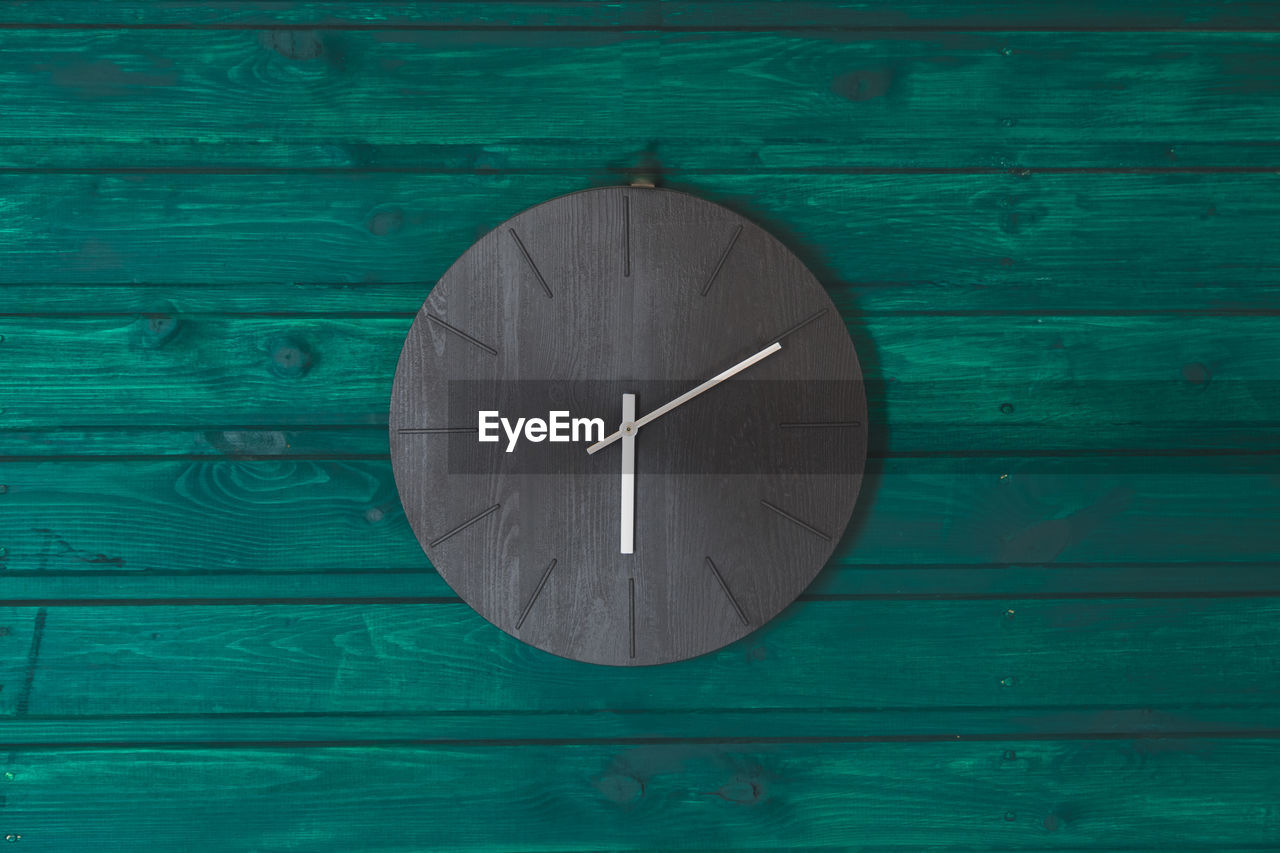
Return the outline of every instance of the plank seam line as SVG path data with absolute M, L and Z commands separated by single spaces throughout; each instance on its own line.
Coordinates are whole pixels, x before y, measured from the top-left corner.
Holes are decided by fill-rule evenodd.
M 1124 469 L 1132 473 L 1196 473 L 1245 476 L 1276 473 L 1276 465 L 1244 469 L 1225 465 L 1213 466 L 1207 460 L 1239 460 L 1280 458 L 1280 452 L 1265 449 L 1243 450 L 1227 448 L 1179 450 L 1165 454 L 1160 452 L 1126 454 L 1113 452 L 1053 453 L 1039 455 L 1028 452 L 992 451 L 989 455 L 979 451 L 959 451 L 954 454 L 922 452 L 916 455 L 911 452 L 888 454 L 869 452 L 866 459 L 873 462 L 923 461 L 1010 460 L 1023 461 L 1064 459 L 1163 460 L 1204 461 L 1204 466 L 1188 466 L 1170 471 L 1151 466 L 1141 466 Z M 346 453 L 338 454 L 308 453 L 268 454 L 228 453 L 194 454 L 72 454 L 0 455 L 0 462 L 18 463 L 151 462 L 193 462 L 197 463 L 306 461 L 327 462 L 386 462 L 390 457 L 388 453 L 365 454 Z M 995 472 L 995 468 L 975 468 L 950 467 L 934 469 L 934 473 L 973 475 Z M 887 474 L 898 475 L 909 469 L 896 467 Z M 1028 468 L 1023 471 L 1044 471 L 1052 468 Z
M 1165 591 L 1081 591 L 1052 593 L 1005 592 L 947 593 L 801 593 L 795 601 L 819 603 L 873 601 L 1052 601 L 1097 600 L 1259 599 L 1280 598 L 1280 589 L 1260 590 L 1191 590 Z M 423 605 L 462 605 L 462 599 L 455 596 L 296 596 L 211 598 L 184 597 L 152 598 L 98 598 L 36 599 L 10 598 L 2 600 L 5 607 L 55 607 L 233 607 L 288 605 L 296 606 L 381 605 L 400 606 Z
M 24 722 L 33 723 L 86 721 L 95 722 L 130 720 L 273 720 L 350 718 L 381 720 L 411 718 L 510 716 L 514 714 L 523 717 L 555 716 L 678 715 L 716 715 L 728 713 L 752 715 L 777 714 L 857 714 L 906 713 L 929 716 L 940 714 L 1004 712 L 1018 713 L 1071 711 L 1088 712 L 1108 711 L 1175 712 L 1188 710 L 1245 711 L 1267 710 L 1280 707 L 1280 702 L 1201 702 L 1131 703 L 1101 703 L 1014 705 L 1009 704 L 916 706 L 892 705 L 860 706 L 706 706 L 655 708 L 624 708 L 492 709 L 389 711 L 244 711 L 35 714 L 24 718 Z
M 1017 309 L 872 309 L 840 317 L 845 322 L 871 318 L 909 318 L 920 317 L 993 318 L 1010 317 L 1151 318 L 1280 317 L 1280 307 L 1253 308 L 1157 309 L 1081 309 L 1057 308 L 1049 310 Z M 172 311 L 171 316 L 183 318 L 313 320 L 412 320 L 418 312 L 406 311 L 355 312 L 351 311 L 309 312 L 198 310 L 187 311 Z M 0 319 L 43 319 L 82 320 L 119 318 L 130 319 L 149 316 L 152 312 L 136 310 L 89 312 L 77 310 L 0 311 Z M 0 296 L 6 286 L 78 289 L 134 288 L 128 285 L 108 283 L 78 283 L 49 282 L 41 284 L 11 285 L 0 284 Z M 881 284 L 850 283 L 823 285 L 829 291 L 877 289 Z M 248 290 L 254 287 L 253 282 L 233 282 L 227 286 Z M 173 285 L 174 292 L 203 285 Z M 908 283 L 905 287 L 921 287 L 920 283 Z
M 1064 175 L 1273 174 L 1280 164 L 1251 166 L 1005 166 L 997 167 L 963 166 L 954 167 L 832 166 L 733 168 L 666 168 L 656 173 L 652 168 L 619 168 L 604 170 L 606 174 L 634 177 L 643 176 L 652 177 L 692 175 L 703 176 L 740 176 L 919 175 L 990 176 L 1007 175 L 1026 178 L 1039 174 Z M 259 166 L 247 167 L 225 166 L 198 167 L 182 166 L 117 166 L 107 167 L 34 167 L 0 166 L 0 175 L 129 175 L 133 174 L 254 176 L 259 175 L 303 175 L 402 174 L 479 177 L 484 178 L 511 176 L 581 176 L 584 169 L 566 167 L 487 169 L 476 169 L 409 166 L 318 167 L 314 166 L 283 167 Z M 40 141 L 47 147 L 55 148 L 64 143 L 45 139 Z M 529 143 L 537 140 L 515 140 L 514 144 Z M 1217 142 L 1212 144 L 1222 146 L 1234 144 Z M 302 145 L 310 140 L 293 140 Z
M 1275 568 L 1276 560 L 1262 560 L 1124 561 L 1035 561 L 952 563 L 892 563 L 888 562 L 841 564 L 832 561 L 828 566 L 831 570 L 852 572 L 863 571 L 906 570 L 929 571 L 975 571 L 1027 569 L 1070 571 L 1094 569 L 1168 569 L 1189 568 L 1238 569 Z M 409 566 L 389 566 L 377 569 L 353 570 L 337 565 L 316 567 L 307 571 L 237 570 L 218 569 L 198 570 L 123 570 L 101 569 L 88 572 L 77 570 L 31 570 L 9 569 L 0 574 L 0 584 L 6 578 L 64 578 L 213 577 L 310 578 L 332 576 L 393 576 L 412 575 L 426 577 L 438 574 L 431 569 Z
M 1080 34 L 1190 34 L 1201 33 L 1268 34 L 1280 32 L 1280 25 L 1244 26 L 1135 26 L 1113 25 L 1074 26 L 1020 25 L 989 26 L 955 25 L 855 25 L 718 25 L 712 26 L 657 24 L 572 25 L 440 24 L 393 23 L 383 24 L 300 21 L 289 23 L 250 22 L 229 24 L 205 23 L 1 22 L 0 30 L 74 30 L 93 31 L 166 30 L 189 31 L 407 31 L 464 33 L 497 32 L 524 33 L 539 32 L 644 34 L 649 33 L 767 33 L 780 32 L 793 34 L 864 33 L 909 34 L 960 33 L 997 35 L 1007 33 Z
M 530 738 L 384 738 L 358 739 L 274 740 L 75 741 L 59 742 L 35 741 L 4 741 L 5 745 L 17 751 L 123 750 L 312 749 L 403 746 L 438 747 L 476 746 L 480 747 L 563 746 L 603 744 L 650 745 L 679 743 L 728 744 L 955 743 L 1151 740 L 1280 740 L 1280 729 L 1244 729 L 1220 731 L 1183 731 L 1155 732 L 1147 731 L 1008 733 L 966 733 L 805 736 L 717 736 Z
M 184 424 L 158 424 L 64 423 L 7 428 L 0 435 L 66 431 L 91 431 L 117 433 L 195 432 L 212 430 L 281 432 L 388 431 L 389 422 L 335 423 L 296 424 L 250 424 L 207 422 Z M 1187 451 L 1219 452 L 1226 455 L 1252 455 L 1256 452 L 1273 453 L 1275 448 L 1266 447 L 1258 450 L 1223 448 L 1179 448 L 1175 449 L 1112 447 L 1100 447 L 1010 451 L 976 448 L 936 451 L 910 451 L 917 453 L 944 454 L 965 454 L 984 453 L 1020 458 L 1027 455 L 1048 456 L 1088 454 L 1099 455 L 1170 453 L 1180 454 Z M 1236 420 L 1232 421 L 1162 420 L 1156 426 L 1181 429 L 1214 426 L 1220 429 L 1238 430 L 1276 427 L 1276 420 Z M 1005 423 L 993 421 L 971 423 L 985 430 L 1061 429 L 1061 424 L 1027 423 Z M 937 427 L 937 422 L 903 420 L 894 421 L 898 427 Z M 1275 380 L 1218 380 L 1258 386 L 1262 383 L 1275 384 Z M 1152 382 L 1174 386 L 1185 385 L 1184 380 L 1158 380 Z M 870 380 L 868 384 L 889 384 L 883 380 Z M 1082 384 L 1065 379 L 1061 384 Z

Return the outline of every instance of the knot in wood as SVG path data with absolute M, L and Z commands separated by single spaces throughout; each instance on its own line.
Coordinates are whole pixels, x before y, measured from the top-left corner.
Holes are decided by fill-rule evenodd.
M 305 343 L 292 337 L 275 339 L 269 346 L 270 358 L 270 369 L 272 373 L 283 378 L 299 378 L 308 372 L 313 362 L 313 356 Z
M 183 323 L 168 309 L 143 314 L 141 318 L 141 335 L 143 343 L 150 348 L 157 348 L 164 345 L 176 337 Z
M 367 229 L 375 236 L 385 236 L 396 233 L 403 227 L 404 217 L 402 210 L 396 207 L 391 207 L 374 212 L 366 224 Z
M 320 58 L 325 54 L 326 49 L 320 34 L 316 31 L 296 30 L 268 30 L 260 33 L 259 42 L 263 47 L 273 51 L 288 59 L 305 61 Z

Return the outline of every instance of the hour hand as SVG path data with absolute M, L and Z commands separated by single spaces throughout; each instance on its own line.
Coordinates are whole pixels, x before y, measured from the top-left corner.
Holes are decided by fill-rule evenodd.
M 622 437 L 620 525 L 620 554 L 634 554 L 635 490 L 635 434 L 633 430 Z M 628 423 L 635 418 L 636 394 L 624 394 L 622 408 L 623 423 Z
M 750 356 L 638 419 L 633 422 L 624 422 L 619 429 L 587 448 L 587 453 L 592 454 L 621 438 L 625 433 L 633 435 L 636 430 L 691 399 L 742 371 L 781 349 L 781 342 L 774 342 L 769 346 Z

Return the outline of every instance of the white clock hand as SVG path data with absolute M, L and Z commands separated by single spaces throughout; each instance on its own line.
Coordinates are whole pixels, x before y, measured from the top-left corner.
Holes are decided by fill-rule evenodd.
M 635 431 L 633 429 L 622 437 L 621 466 L 621 526 L 620 545 L 622 554 L 630 554 L 634 553 L 635 483 Z M 629 423 L 635 418 L 636 394 L 623 394 L 622 411 L 623 424 Z
M 624 436 L 624 431 L 633 436 L 636 430 L 691 399 L 742 371 L 781 349 L 781 342 L 776 342 L 729 368 L 631 423 L 625 420 L 621 428 L 587 448 L 588 453 L 592 454 Z

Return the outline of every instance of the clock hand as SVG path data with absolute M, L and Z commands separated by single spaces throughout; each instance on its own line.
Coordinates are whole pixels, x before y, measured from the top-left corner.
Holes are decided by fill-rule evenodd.
M 621 514 L 620 546 L 622 554 L 634 554 L 635 482 L 635 431 L 633 427 L 629 432 L 622 436 L 621 455 Z M 623 424 L 628 424 L 635 419 L 636 401 L 636 394 L 623 394 L 622 411 Z
M 586 449 L 589 454 L 593 454 L 627 434 L 634 435 L 636 430 L 691 399 L 742 371 L 781 349 L 781 342 L 776 342 L 743 360 L 633 422 L 624 421 L 622 427 Z

